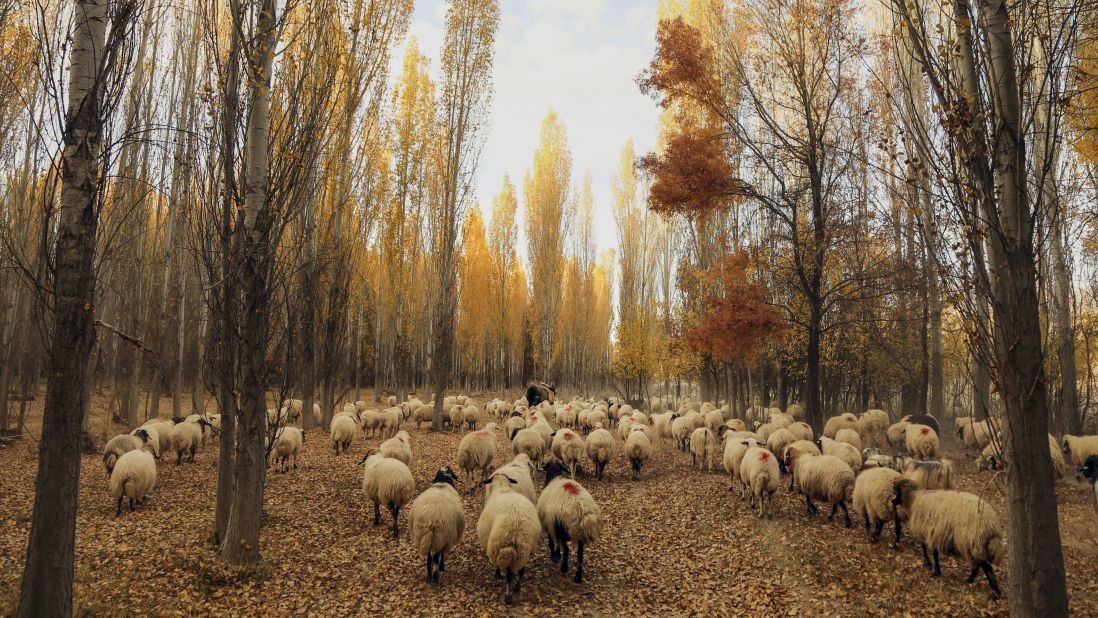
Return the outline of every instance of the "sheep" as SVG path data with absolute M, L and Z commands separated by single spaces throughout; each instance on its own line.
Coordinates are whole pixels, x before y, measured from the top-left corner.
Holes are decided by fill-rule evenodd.
M 515 479 L 518 482 L 510 488 L 528 498 L 532 504 L 536 504 L 537 496 L 531 472 L 532 467 L 530 458 L 525 454 L 520 454 L 515 456 L 512 460 L 496 469 L 492 474 L 500 473 L 505 475 L 509 478 Z M 490 490 L 492 485 L 487 484 L 485 489 Z
M 1068 469 L 1061 449 L 1055 438 L 1052 434 L 1047 434 L 1050 450 L 1050 455 L 1053 465 L 1054 481 L 1067 477 Z
M 714 410 L 707 413 L 704 418 L 705 427 L 714 432 L 724 424 L 724 418 L 722 414 L 719 410 Z
M 659 414 L 655 414 L 651 416 L 652 426 L 655 434 L 658 438 L 661 444 L 668 438 L 672 436 L 671 427 L 674 420 L 680 416 L 674 412 L 666 412 Z
M 561 427 L 573 428 L 577 427 L 579 410 L 575 407 L 571 405 L 567 405 L 557 414 L 557 419 Z
M 1064 435 L 1062 439 L 1062 451 L 1065 456 L 1070 456 L 1073 466 L 1077 468 L 1082 467 L 1091 456 L 1098 455 L 1098 435 L 1082 436 Z
M 690 440 L 690 448 L 692 464 L 700 470 L 704 468 L 711 472 L 713 467 L 713 458 L 715 454 L 717 442 L 717 435 L 715 431 L 704 427 L 696 429 L 691 435 Z
M 920 459 L 927 460 L 935 458 L 939 447 L 939 441 L 938 436 L 935 430 L 929 426 L 917 424 L 909 424 L 905 430 L 905 444 L 908 452 Z
M 779 427 L 784 428 L 796 422 L 793 417 L 775 408 L 770 410 L 769 422 Z
M 400 424 L 403 420 L 403 413 L 400 408 L 387 408 L 379 413 L 379 420 L 378 429 L 381 437 L 392 437 L 396 435 L 399 429 Z
M 569 541 L 575 544 L 577 561 L 575 583 L 583 583 L 584 550 L 587 545 L 598 540 L 601 535 L 601 510 L 589 492 L 577 482 L 564 478 L 566 467 L 558 462 L 550 462 L 545 469 L 545 486 L 538 500 L 536 508 L 541 525 L 548 538 L 551 562 L 561 561 L 561 573 L 567 575 L 569 568 Z
M 910 424 L 918 424 L 925 425 L 933 429 L 935 433 L 940 435 L 940 426 L 936 417 L 929 415 L 907 415 L 900 419 Z
M 305 438 L 305 434 L 301 429 L 294 427 L 285 427 L 278 431 L 278 434 L 270 453 L 270 460 L 281 463 L 281 472 L 284 473 L 288 472 L 288 461 L 291 456 L 293 459 L 293 468 L 298 469 L 296 461 L 297 456 L 301 449 Z
M 498 471 L 484 483 L 490 486 L 486 491 L 487 497 L 477 524 L 477 532 L 479 544 L 496 570 L 497 579 L 504 571 L 507 585 L 504 600 L 508 606 L 513 602 L 513 594 L 520 591 L 526 566 L 533 557 L 542 532 L 542 528 L 535 504 L 513 489 L 520 481 Z
M 863 470 L 856 478 L 853 493 L 853 510 L 863 519 L 870 543 L 876 543 L 879 539 L 884 525 L 891 520 L 895 523 L 895 537 L 891 547 L 897 549 L 900 541 L 901 531 L 901 521 L 896 515 L 892 502 L 895 481 L 902 478 L 901 474 L 889 467 L 875 467 Z
M 746 424 L 742 420 L 737 418 L 733 418 L 725 422 L 724 426 L 733 431 L 746 431 Z
M 797 420 L 803 420 L 804 418 L 805 410 L 803 405 L 799 403 L 794 403 L 787 406 L 786 413 L 792 417 Z
M 687 452 L 689 440 L 694 429 L 693 420 L 690 416 L 684 416 L 673 419 L 671 426 L 672 438 L 676 441 L 676 447 L 683 452 Z
M 552 439 L 553 428 L 548 422 L 543 415 L 533 414 L 528 420 L 528 428 L 537 432 L 541 437 L 547 448 Z
M 113 437 L 108 441 L 104 447 L 103 456 L 103 461 L 109 478 L 119 457 L 128 452 L 141 449 L 150 439 L 150 435 L 147 430 L 139 428 L 132 434 L 120 434 Z
M 344 414 L 339 414 L 332 419 L 330 429 L 330 439 L 336 455 L 339 455 L 341 446 L 344 453 L 348 451 L 351 444 L 357 431 L 357 422 L 353 416 Z
M 439 581 L 439 572 L 444 572 L 446 553 L 459 543 L 465 527 L 465 516 L 461 500 L 454 486 L 457 479 L 456 475 L 450 467 L 445 467 L 437 471 L 431 486 L 426 489 L 412 502 L 409 512 L 409 523 L 412 543 L 420 553 L 426 557 L 426 583 L 438 585 Z
M 763 442 L 764 442 L 768 439 L 770 434 L 779 429 L 783 429 L 784 427 L 776 423 L 772 423 L 770 422 L 763 424 L 756 422 L 756 427 L 755 432 L 761 437 Z
M 857 429 L 857 417 L 850 413 L 845 413 L 840 415 L 829 418 L 826 422 L 822 435 L 834 439 L 839 429 L 845 428 L 855 430 Z
M 481 481 L 486 477 L 487 471 L 495 456 L 496 450 L 496 436 L 497 426 L 494 422 L 490 422 L 481 430 L 468 433 L 463 437 L 459 445 L 457 456 L 457 462 L 458 466 L 471 482 L 475 479 Z M 479 473 L 474 477 L 473 472 Z
M 958 431 L 959 436 L 966 446 L 979 450 L 985 448 L 989 443 L 998 441 L 998 421 L 989 419 L 978 422 L 970 422 L 961 426 Z
M 879 448 L 873 447 L 866 447 L 861 453 L 863 460 L 863 469 L 878 467 L 898 470 L 893 457 L 882 455 Z
M 615 446 L 615 441 L 611 433 L 598 424 L 588 437 L 585 446 L 588 457 L 594 466 L 597 480 L 602 480 L 606 466 L 609 462 L 612 456 Z
M 622 441 L 626 440 L 631 430 L 631 428 L 634 422 L 631 416 L 621 418 L 617 427 L 618 435 Z
M 945 459 L 938 461 L 920 461 L 905 457 L 895 458 L 898 467 L 904 477 L 918 483 L 923 489 L 953 489 L 954 485 L 953 478 L 953 466 L 952 461 Z
M 594 409 L 589 411 L 586 417 L 586 421 L 583 425 L 584 430 L 588 433 L 597 425 L 600 424 L 606 425 L 610 422 L 607 414 L 600 409 Z M 635 419 L 634 417 L 634 422 L 639 422 Z
M 784 452 L 785 448 L 799 439 L 786 428 L 781 428 L 770 434 L 765 444 L 768 450 L 777 455 Z M 784 466 L 779 457 L 779 469 L 784 471 Z
M 546 451 L 546 442 L 542 437 L 539 431 L 530 427 L 528 427 L 515 432 L 511 435 L 512 449 L 513 454 L 517 455 L 521 453 L 526 454 L 537 469 L 541 469 L 542 461 Z
M 753 440 L 746 441 L 749 447 L 742 459 L 739 472 L 745 491 L 749 489 L 751 493 L 751 506 L 759 508 L 757 514 L 760 519 L 768 513 L 773 518 L 773 508 L 772 495 L 778 489 L 780 474 L 777 457 L 767 449 L 755 445 Z
M 855 474 L 861 470 L 863 464 L 860 452 L 848 443 L 830 439 L 825 436 L 822 436 L 817 442 L 823 455 L 833 456 L 838 458 L 848 465 Z
M 512 436 L 516 432 L 522 429 L 526 428 L 526 420 L 518 411 L 510 413 L 512 414 L 506 421 L 506 431 L 508 436 Z
M 363 428 L 363 435 L 364 439 L 368 437 L 380 437 L 381 433 L 381 416 L 379 411 L 372 409 L 366 409 L 361 414 L 361 421 Z
M 795 488 L 795 476 L 793 475 L 792 462 L 789 456 L 790 451 L 794 449 L 799 453 L 804 454 L 811 454 L 818 455 L 822 454 L 818 446 L 814 442 L 803 440 L 799 440 L 785 447 L 785 450 L 778 454 L 785 469 L 790 475 L 790 481 L 789 490 L 792 492 Z
M 378 448 L 378 452 L 385 457 L 399 460 L 406 465 L 410 465 L 412 460 L 412 455 L 410 443 L 410 435 L 404 430 L 398 432 L 395 436 L 383 442 Z
M 412 412 L 412 419 L 417 430 L 420 428 L 420 424 L 423 423 L 432 424 L 434 420 L 434 405 L 420 405 Z
M 552 453 L 567 467 L 570 478 L 574 479 L 577 467 L 586 450 L 583 438 L 573 430 L 565 428 L 554 432 L 551 447 Z M 601 421 L 598 425 L 602 425 Z
M 147 429 L 152 428 L 156 432 L 149 431 L 150 438 L 155 438 L 154 454 L 159 458 L 162 453 L 170 452 L 172 446 L 171 435 L 171 431 L 174 426 L 174 422 L 168 419 L 152 419 L 141 426 L 140 428 Z M 136 429 L 129 434 L 134 435 Z
M 208 419 L 205 416 L 197 414 L 190 414 L 184 420 L 184 422 L 201 424 L 201 434 L 199 444 L 199 448 L 204 447 L 211 432 Z
M 836 432 L 835 441 L 842 442 L 852 445 L 859 453 L 862 449 L 862 442 L 859 433 L 855 430 L 843 428 Z
M 1098 456 L 1090 456 L 1079 470 L 1078 475 L 1082 478 L 1087 480 L 1092 486 L 1095 496 L 1095 509 L 1098 513 L 1098 484 L 1095 483 L 1098 481 Z
M 372 449 L 359 464 L 365 464 L 362 485 L 362 489 L 367 498 L 374 503 L 374 526 L 379 526 L 381 522 L 380 507 L 385 504 L 392 518 L 393 539 L 399 537 L 398 517 L 400 508 L 410 501 L 414 492 L 415 481 L 407 465 L 402 461 L 385 456 Z
M 827 521 L 833 520 L 838 509 L 842 508 L 845 526 L 850 529 L 853 525 L 845 502 L 852 496 L 855 479 L 854 471 L 839 458 L 828 455 L 801 454 L 794 446 L 787 449 L 787 464 L 791 467 L 798 490 L 805 496 L 808 512 L 812 514 L 818 511 L 813 502 L 813 498 L 824 500 L 832 504 L 832 509 Z
M 941 576 L 939 553 L 954 553 L 973 565 L 967 583 L 973 582 L 979 570 L 983 569 L 994 598 L 1000 598 L 1000 590 L 993 573 L 992 564 L 1002 549 L 1004 537 L 998 513 L 992 505 L 975 494 L 957 491 L 920 489 L 917 483 L 906 477 L 895 481 L 893 504 L 908 525 L 909 532 L 921 542 L 925 567 L 931 567 L 927 549 L 933 550 L 933 571 L 935 576 Z
M 463 425 L 465 421 L 465 415 L 464 406 L 459 404 L 455 404 L 450 407 L 448 414 L 448 419 L 451 432 Z
M 859 416 L 857 423 L 857 431 L 859 435 L 865 442 L 878 447 L 884 446 L 885 436 L 887 429 L 890 424 L 890 420 L 887 412 L 877 409 L 871 409 Z
M 123 497 L 128 500 L 131 513 L 136 509 L 137 504 L 144 503 L 155 487 L 157 475 L 156 462 L 157 457 L 151 442 L 145 442 L 140 449 L 132 450 L 122 454 L 116 461 L 110 476 L 109 487 L 112 496 L 116 501 L 116 516 L 120 517 L 122 512 Z
M 626 455 L 630 461 L 632 469 L 632 478 L 634 481 L 638 480 L 640 471 L 645 462 L 651 457 L 653 449 L 650 438 L 645 431 L 635 431 L 630 434 L 625 442 L 624 450 Z
M 203 430 L 206 424 L 205 419 L 199 418 L 198 422 L 194 423 L 190 422 L 183 422 L 174 425 L 171 431 L 171 436 L 173 448 L 177 455 L 177 466 L 181 464 L 183 459 L 184 453 L 189 453 L 188 462 L 194 464 L 195 453 L 202 440 Z
M 886 432 L 887 441 L 896 453 L 903 451 L 906 444 L 906 430 L 908 425 L 907 421 L 902 420 L 889 426 Z

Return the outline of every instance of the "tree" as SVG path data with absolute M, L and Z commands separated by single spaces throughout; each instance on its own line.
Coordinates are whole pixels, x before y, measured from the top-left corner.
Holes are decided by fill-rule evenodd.
M 440 148 L 438 180 L 441 184 L 440 197 L 434 223 L 439 282 L 437 314 L 434 333 L 435 345 L 432 357 L 435 402 L 434 428 L 442 428 L 444 395 L 451 374 L 455 296 L 454 287 L 454 256 L 458 223 L 470 197 L 491 94 L 491 72 L 494 54 L 494 44 L 499 21 L 499 6 L 497 0 L 452 0 L 447 12 L 447 28 L 442 53 L 442 74 L 439 106 Z
M 61 198 L 56 240 L 53 252 L 54 267 L 52 336 L 50 340 L 47 389 L 35 487 L 35 499 L 19 601 L 18 616 L 71 615 L 80 457 L 80 437 L 89 390 L 87 365 L 95 339 L 95 254 L 97 229 L 104 191 L 103 163 L 105 126 L 113 109 L 112 91 L 127 74 L 133 23 L 141 6 L 135 1 L 110 3 L 106 0 L 79 0 L 74 8 L 69 78 L 60 161 Z

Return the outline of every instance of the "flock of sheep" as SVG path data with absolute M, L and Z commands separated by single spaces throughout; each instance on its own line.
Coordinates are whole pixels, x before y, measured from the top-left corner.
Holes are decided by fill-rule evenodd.
M 828 419 L 820 436 L 815 436 L 797 403 L 786 409 L 754 407 L 744 419 L 732 418 L 729 406 L 686 400 L 671 411 L 671 402 L 655 398 L 646 413 L 618 400 L 577 399 L 564 403 L 493 400 L 481 408 L 463 395 L 444 399 L 444 418 L 451 431 L 467 429 L 451 465 L 438 470 L 430 486 L 416 498 L 410 436 L 400 425 L 411 420 L 416 428 L 433 420 L 434 403 L 412 399 L 399 403 L 391 396 L 384 410 L 368 409 L 366 402 L 347 403 L 329 425 L 334 454 L 345 453 L 357 436 L 384 440 L 363 458 L 362 492 L 374 505 L 374 525 L 381 524 L 383 506 L 391 515 L 393 537 L 399 537 L 398 514 L 407 504 L 412 543 L 425 559 L 427 583 L 438 584 L 447 553 L 459 542 L 466 526 L 455 466 L 472 489 L 483 484 L 486 499 L 477 523 L 478 542 L 499 578 L 506 580 L 506 603 L 520 590 L 526 568 L 542 539 L 548 538 L 551 559 L 569 573 L 570 542 L 575 548 L 576 582 L 582 582 L 585 548 L 601 536 L 600 506 L 576 478 L 585 459 L 590 461 L 598 481 L 618 451 L 629 461 L 635 481 L 656 449 L 670 440 L 700 470 L 712 471 L 716 461 L 729 476 L 729 491 L 737 487 L 758 517 L 774 517 L 773 497 L 784 475 L 789 475 L 789 490 L 804 496 L 809 514 L 817 512 L 816 501 L 831 505 L 829 521 L 841 510 L 846 527 L 853 527 L 849 507 L 863 522 L 871 543 L 877 543 L 885 525 L 894 525 L 893 549 L 898 547 L 904 525 L 921 546 L 925 566 L 940 576 L 940 554 L 956 553 L 971 566 L 970 583 L 982 570 L 995 599 L 1001 594 L 992 567 L 1002 550 L 1003 534 L 997 509 L 975 494 L 955 490 L 953 462 L 938 458 L 940 427 L 934 416 L 906 416 L 894 424 L 883 410 L 870 410 L 858 416 L 846 413 Z M 160 418 L 107 442 L 103 457 L 119 516 L 126 498 L 132 511 L 153 490 L 159 455 L 175 450 L 177 464 L 193 460 L 196 448 L 220 425 L 218 415 L 192 416 L 178 423 Z M 300 400 L 268 412 L 270 462 L 286 472 L 302 448 L 305 433 L 291 424 L 302 414 Z M 1049 435 L 1050 452 L 1058 478 L 1069 475 L 1065 456 L 1092 484 L 1098 476 L 1098 436 L 1066 436 L 1060 441 Z M 977 466 L 994 468 L 1002 464 L 997 420 L 955 419 L 959 438 L 978 453 Z M 512 459 L 497 467 L 497 434 L 502 428 L 510 440 Z M 539 495 L 533 477 L 543 470 L 544 483 Z

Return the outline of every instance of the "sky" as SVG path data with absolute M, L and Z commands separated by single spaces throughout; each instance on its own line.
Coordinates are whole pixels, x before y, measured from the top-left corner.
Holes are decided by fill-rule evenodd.
M 501 0 L 501 13 L 493 71 L 494 95 L 491 103 L 490 120 L 476 181 L 476 196 L 488 222 L 493 195 L 499 192 L 504 175 L 508 173 L 520 196 L 519 249 L 525 254 L 522 181 L 537 146 L 541 123 L 550 108 L 557 112 L 566 128 L 573 161 L 572 184 L 578 188 L 585 170 L 591 171 L 595 201 L 594 226 L 599 251 L 616 245 L 616 232 L 611 206 L 611 177 L 618 169 L 620 152 L 627 139 L 633 138 L 637 155 L 650 151 L 655 143 L 659 111 L 654 101 L 639 92 L 634 79 L 654 55 L 656 0 Z M 432 70 L 436 78 L 443 36 L 446 3 L 441 0 L 417 0 L 409 35 L 432 61 Z M 403 49 L 394 55 L 394 76 L 399 70 Z

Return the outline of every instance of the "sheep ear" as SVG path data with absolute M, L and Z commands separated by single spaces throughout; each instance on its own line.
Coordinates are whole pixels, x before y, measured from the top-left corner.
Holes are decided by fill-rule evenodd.
M 515 479 L 513 479 L 509 477 L 507 477 L 510 484 L 516 484 L 519 482 Z
M 489 477 L 489 478 L 482 481 L 483 486 L 484 485 L 488 485 L 491 484 L 492 480 L 492 477 Z

